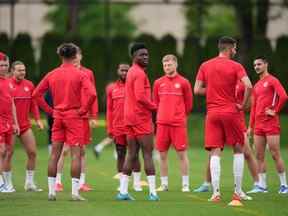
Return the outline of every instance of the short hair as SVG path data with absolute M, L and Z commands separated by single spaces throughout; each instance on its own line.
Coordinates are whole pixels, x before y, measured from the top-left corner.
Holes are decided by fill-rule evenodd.
M 57 54 L 61 57 L 67 59 L 71 59 L 75 58 L 76 55 L 78 50 L 77 46 L 73 43 L 64 43 L 60 45 L 57 49 Z
M 131 57 L 133 57 L 135 53 L 136 52 L 141 49 L 147 49 L 146 45 L 144 43 L 140 42 L 136 42 L 130 45 L 129 53 Z
M 0 61 L 4 61 L 8 60 L 8 57 L 5 53 L 1 52 L 0 53 Z
M 11 66 L 11 69 L 14 70 L 17 65 L 26 65 L 21 61 L 14 61 Z
M 165 55 L 162 59 L 162 63 L 164 63 L 164 62 L 172 60 L 173 61 L 177 64 L 178 62 L 177 57 L 175 55 L 171 54 L 169 54 Z
M 237 42 L 234 38 L 226 36 L 221 37 L 218 41 L 218 48 L 220 52 L 226 50 L 226 49 L 232 47 L 230 46 L 234 46 Z
M 254 60 L 261 59 L 264 63 L 268 63 L 268 60 L 265 56 L 261 55 L 260 56 L 256 56 L 254 59 Z

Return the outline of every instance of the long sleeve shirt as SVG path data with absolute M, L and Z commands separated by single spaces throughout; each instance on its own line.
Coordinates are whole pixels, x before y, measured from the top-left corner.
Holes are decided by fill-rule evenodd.
M 5 132 L 6 132 L 12 129 L 13 120 L 12 105 L 12 98 L 9 84 L 9 80 L 7 78 L 0 76 L 0 133 Z
M 124 124 L 131 126 L 141 124 L 148 121 L 152 121 L 152 111 L 156 109 L 156 105 L 152 102 L 151 95 L 151 88 L 150 83 L 146 74 L 143 69 L 138 64 L 133 64 L 129 70 L 127 74 L 125 89 L 124 114 Z
M 65 119 L 70 118 L 77 118 L 87 114 L 92 104 L 96 98 L 96 94 L 95 90 L 93 86 L 86 75 L 78 69 L 72 64 L 64 63 L 59 67 L 47 74 L 35 89 L 33 93 L 33 97 L 37 100 L 38 104 L 45 112 L 49 114 L 53 114 L 53 118 L 61 118 Z M 53 99 L 53 108 L 48 105 L 45 100 L 43 96 L 49 90 Z
M 193 101 L 193 96 L 191 86 L 188 80 L 178 74 L 174 77 L 163 76 L 159 79 L 155 81 L 153 89 L 153 99 L 157 106 L 157 124 L 164 124 L 174 126 L 178 126 L 187 127 L 187 118 L 188 114 L 192 111 Z

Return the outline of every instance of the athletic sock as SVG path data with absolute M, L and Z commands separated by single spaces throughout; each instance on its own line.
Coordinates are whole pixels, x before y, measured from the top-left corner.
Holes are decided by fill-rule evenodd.
M 238 195 L 239 194 L 242 192 L 242 182 L 244 166 L 244 154 L 242 153 L 240 154 L 234 154 L 233 167 L 234 181 L 235 187 L 235 191 Z
M 215 155 L 211 156 L 210 162 L 211 178 L 211 182 L 213 190 L 213 194 L 220 194 L 220 176 L 221 172 L 220 157 Z
M 151 176 L 147 176 L 148 183 L 149 187 L 149 193 L 153 195 L 156 195 L 156 179 L 155 175 L 149 175 Z
M 128 194 L 128 188 L 129 176 L 124 174 L 122 174 L 120 178 L 120 193 L 123 194 Z
M 80 185 L 81 187 L 84 183 L 85 185 L 86 174 L 85 173 L 81 173 L 80 176 Z
M 57 173 L 56 178 L 56 184 L 62 184 L 61 177 L 62 177 L 62 173 Z
M 189 188 L 189 176 L 182 176 L 182 188 L 184 186 L 188 186 Z
M 283 185 L 287 187 L 286 172 L 281 172 L 283 173 L 278 173 L 279 179 L 280 181 L 280 185 Z
M 34 184 L 34 172 L 35 174 L 34 170 L 26 170 L 26 177 L 25 184 Z
M 259 186 L 263 188 L 267 188 L 266 177 L 267 176 L 266 173 L 259 173 L 258 177 L 259 175 Z
M 79 191 L 80 185 L 79 184 L 80 180 L 77 178 L 72 178 L 72 195 L 77 196 L 79 196 Z
M 55 196 L 56 195 L 55 186 L 56 178 L 54 177 L 48 177 L 48 183 L 49 195 L 54 195 Z
M 133 177 L 133 179 L 134 183 L 133 181 L 134 186 L 138 187 L 142 185 L 140 184 L 141 178 L 141 172 L 134 172 L 132 173 Z
M 161 183 L 161 185 L 164 185 L 168 187 L 168 176 L 162 176 L 160 177 Z

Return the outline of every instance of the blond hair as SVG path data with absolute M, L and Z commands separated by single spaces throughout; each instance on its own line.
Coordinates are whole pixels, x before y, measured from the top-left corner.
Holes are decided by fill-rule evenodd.
M 165 55 L 162 59 L 162 63 L 164 63 L 164 62 L 172 60 L 173 61 L 177 64 L 178 63 L 177 58 L 176 56 L 172 54 L 167 54 L 169 55 Z

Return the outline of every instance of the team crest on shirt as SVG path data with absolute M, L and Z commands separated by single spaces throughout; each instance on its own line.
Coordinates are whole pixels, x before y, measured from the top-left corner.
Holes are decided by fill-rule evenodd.
M 181 87 L 182 86 L 178 83 L 177 83 L 173 86 L 177 89 Z
M 160 86 L 161 87 L 165 86 L 165 83 L 161 83 Z
M 29 92 L 30 89 L 26 86 L 24 87 L 24 91 Z
M 267 81 L 263 83 L 263 87 L 265 87 L 265 89 L 268 85 L 268 82 Z

